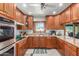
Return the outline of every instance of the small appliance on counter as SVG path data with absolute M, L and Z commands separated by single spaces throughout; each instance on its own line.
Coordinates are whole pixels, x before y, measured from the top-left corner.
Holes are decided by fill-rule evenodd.
M 50 31 L 50 35 L 56 35 L 56 31 L 55 30 L 51 30 L 53 31 Z

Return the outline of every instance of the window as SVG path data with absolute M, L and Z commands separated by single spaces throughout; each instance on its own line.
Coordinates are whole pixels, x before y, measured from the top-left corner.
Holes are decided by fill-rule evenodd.
M 38 31 L 43 32 L 44 32 L 44 23 L 42 22 L 37 22 L 36 24 L 35 22 L 35 27 L 37 32 L 40 32 Z

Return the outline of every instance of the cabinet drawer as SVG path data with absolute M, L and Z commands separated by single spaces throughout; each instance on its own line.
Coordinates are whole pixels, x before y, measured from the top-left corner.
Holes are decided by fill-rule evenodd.
M 70 49 L 69 52 L 70 52 L 69 55 L 72 56 L 77 56 L 77 55 L 76 51 L 74 51 Z
M 78 51 L 77 55 L 79 56 L 79 47 L 78 49 L 77 53 Z
M 77 49 L 77 47 L 71 44 L 66 42 L 66 46 L 67 44 L 69 48 L 70 48 L 74 51 L 78 50 Z

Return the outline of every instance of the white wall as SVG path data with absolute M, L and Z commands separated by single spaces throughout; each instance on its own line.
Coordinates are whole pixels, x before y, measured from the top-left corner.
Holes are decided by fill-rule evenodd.
M 45 17 L 34 17 L 34 21 L 45 21 Z

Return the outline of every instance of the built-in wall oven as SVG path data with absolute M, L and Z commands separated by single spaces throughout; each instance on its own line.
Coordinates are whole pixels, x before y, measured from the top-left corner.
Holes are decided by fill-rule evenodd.
M 14 35 L 15 25 L 13 24 L 15 24 L 13 20 L 12 22 L 12 20 L 1 17 L 0 18 L 0 55 L 4 55 L 4 53 L 8 51 L 12 48 L 14 47 Z
M 12 39 L 13 37 L 14 39 L 14 22 L 10 20 L 8 20 L 2 17 L 0 17 L 0 42 L 1 42 Z

